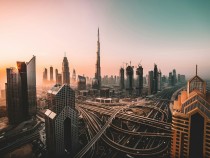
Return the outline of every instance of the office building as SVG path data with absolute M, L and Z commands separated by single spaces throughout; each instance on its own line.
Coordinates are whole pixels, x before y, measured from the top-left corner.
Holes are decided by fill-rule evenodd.
M 7 77 L 7 83 L 5 84 L 6 90 L 6 104 L 8 116 L 9 123 L 12 124 L 17 124 L 28 119 L 36 114 L 37 103 L 36 98 L 36 58 L 34 55 L 33 58 L 28 62 L 27 63 L 23 62 L 17 62 L 17 68 L 8 68 L 6 69 Z
M 78 80 L 77 84 L 78 86 L 78 90 L 86 90 L 86 77 L 78 75 Z
M 156 94 L 158 90 L 158 69 L 156 64 L 154 64 L 154 70 L 153 83 L 154 84 L 153 89 L 153 93 Z
M 62 74 L 58 73 L 57 75 L 56 84 L 58 84 L 62 85 Z
M 70 76 L 69 65 L 67 57 L 66 56 L 63 58 L 62 67 L 62 72 L 63 84 L 69 84 L 70 86 Z
M 174 78 L 171 71 L 170 73 L 169 71 L 169 75 L 168 82 L 169 86 L 174 86 Z
M 60 85 L 56 85 L 51 88 L 48 92 L 47 97 L 48 103 L 48 107 L 49 109 L 45 112 L 45 116 L 46 141 L 47 149 L 49 154 L 48 157 L 62 157 L 69 156 L 73 157 L 77 151 L 78 147 L 78 130 L 77 117 L 77 113 L 75 109 L 75 92 L 70 88 L 69 84 L 63 84 L 62 86 Z
M 185 83 L 186 81 L 186 79 L 185 75 L 180 75 L 180 81 L 181 83 Z
M 153 71 L 149 71 L 148 76 L 148 95 L 154 94 L 153 93 L 153 88 L 154 84 L 152 83 L 154 83 L 153 78 Z
M 126 72 L 126 90 L 130 96 L 131 94 L 132 96 L 133 88 L 133 82 L 134 78 L 133 75 L 134 77 L 133 66 L 129 65 L 128 67 L 127 65 Z
M 143 68 L 140 64 L 137 68 L 136 73 L 137 77 L 136 88 L 136 92 L 137 96 L 140 96 L 142 94 L 143 86 Z
M 36 89 L 36 58 L 34 55 L 33 57 L 30 61 L 26 63 L 27 69 L 27 81 L 28 97 L 28 102 L 29 116 L 31 117 L 36 115 L 37 107 Z
M 58 69 L 55 69 L 55 79 L 57 79 L 58 71 Z
M 162 74 L 160 70 L 159 69 L 158 76 L 158 91 L 161 91 L 162 89 Z
M 100 59 L 100 40 L 99 35 L 100 37 L 99 32 L 99 27 L 98 30 L 98 37 L 97 46 L 97 50 L 96 55 L 97 53 L 96 67 L 95 78 L 93 79 L 92 86 L 93 89 L 98 89 L 98 91 L 101 87 L 101 74 Z
M 177 78 L 176 71 L 177 70 L 173 69 L 173 84 L 175 85 L 177 82 Z
M 120 88 L 122 91 L 125 87 L 125 83 L 124 74 L 124 68 L 122 68 L 124 67 L 120 68 Z
M 45 67 L 43 74 L 43 83 L 46 83 L 48 79 L 47 73 L 47 69 Z
M 172 126 L 171 151 L 171 156 L 172 158 L 176 157 L 180 158 L 185 157 L 195 158 L 210 157 L 210 94 L 206 90 L 206 82 L 197 75 L 197 67 L 196 69 L 196 74 L 193 78 L 188 81 L 187 86 L 187 90 L 182 91 L 177 100 L 175 100 L 173 105 Z
M 53 79 L 53 67 L 51 65 L 50 70 L 50 80 L 52 83 Z
M 104 88 L 100 89 L 100 97 L 107 98 L 111 97 L 110 96 L 110 89 L 108 88 Z

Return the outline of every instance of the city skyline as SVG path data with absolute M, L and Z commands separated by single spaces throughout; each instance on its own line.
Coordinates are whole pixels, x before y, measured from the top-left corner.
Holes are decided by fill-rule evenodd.
M 137 66 L 140 61 L 144 69 L 144 77 L 153 67 L 155 62 L 160 69 L 163 75 L 167 75 L 174 68 L 181 74 L 186 74 L 187 78 L 195 74 L 194 68 L 197 63 L 199 67 L 199 75 L 205 79 L 209 79 L 210 75 L 208 71 L 210 64 L 207 57 L 210 50 L 208 45 L 210 41 L 210 29 L 209 9 L 210 3 L 207 1 L 197 2 L 193 1 L 189 2 L 184 2 L 178 1 L 174 2 L 158 1 L 134 1 L 130 2 L 122 1 L 105 1 L 101 2 L 93 1 L 71 1 L 53 2 L 49 3 L 41 1 L 20 1 L 16 2 L 6 1 L 1 1 L 0 10 L 1 29 L 0 46 L 1 57 L 0 62 L 0 83 L 4 84 L 6 79 L 5 75 L 7 67 L 13 67 L 15 61 L 26 61 L 30 59 L 33 54 L 37 57 L 37 82 L 41 84 L 43 70 L 52 66 L 60 71 L 62 67 L 61 62 L 66 51 L 69 62 L 70 72 L 75 68 L 78 74 L 94 77 L 95 67 L 95 54 L 97 50 L 97 28 L 100 27 L 101 57 L 101 70 L 102 77 L 107 74 L 110 75 L 119 74 L 120 67 L 126 62 L 132 61 L 132 65 Z

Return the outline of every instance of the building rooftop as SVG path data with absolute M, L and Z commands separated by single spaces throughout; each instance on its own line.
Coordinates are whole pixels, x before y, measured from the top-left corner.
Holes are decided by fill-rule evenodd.
M 56 95 L 63 86 L 62 84 L 62 86 L 59 84 L 54 85 L 49 91 L 48 89 L 48 93 L 50 93 Z

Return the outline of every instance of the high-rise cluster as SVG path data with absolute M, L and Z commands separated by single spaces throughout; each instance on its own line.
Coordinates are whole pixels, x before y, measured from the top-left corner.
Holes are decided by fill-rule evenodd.
M 125 71 L 123 67 L 120 68 L 120 78 L 119 76 L 120 82 L 119 81 L 120 87 L 120 89 L 123 90 L 125 89 L 128 95 L 132 95 L 134 94 L 134 90 L 135 90 L 135 94 L 138 96 L 142 95 L 143 85 L 143 68 L 140 64 L 136 69 L 136 73 L 137 79 L 136 77 L 136 81 L 135 83 L 134 74 L 134 66 L 131 65 L 131 62 L 129 66 L 128 64 L 126 68 Z M 126 78 L 125 80 L 125 76 L 126 74 Z
M 43 82 L 44 84 L 49 83 L 64 84 L 70 84 L 70 76 L 69 65 L 68 60 L 66 56 L 64 56 L 62 64 L 62 74 L 58 72 L 58 69 L 55 69 L 55 82 L 53 76 L 54 76 L 53 73 L 53 68 L 54 67 L 50 66 L 50 80 L 48 80 L 48 73 L 47 68 L 44 69 L 43 76 Z
M 17 124 L 28 119 L 36 114 L 36 57 L 34 56 L 30 61 L 26 63 L 24 62 L 17 62 L 17 68 L 7 68 L 7 83 L 5 84 L 6 88 L 6 103 L 8 115 L 9 123 L 12 124 Z

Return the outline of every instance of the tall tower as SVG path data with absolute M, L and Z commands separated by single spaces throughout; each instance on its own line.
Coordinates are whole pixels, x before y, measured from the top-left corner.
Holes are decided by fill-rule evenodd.
M 47 69 L 45 67 L 43 74 L 43 83 L 46 83 L 48 78 L 47 75 Z
M 162 89 L 162 74 L 161 70 L 159 70 L 158 75 L 158 91 L 161 91 Z
M 36 113 L 37 106 L 36 89 L 36 58 L 34 55 L 33 57 L 30 61 L 26 63 L 27 67 L 27 76 L 28 98 L 28 104 L 29 112 L 29 116 L 34 116 Z
M 177 82 L 177 80 L 176 69 L 173 69 L 173 80 L 174 86 Z
M 57 84 L 58 71 L 58 69 L 55 69 L 55 78 Z
M 26 63 L 24 62 L 17 62 L 17 68 L 8 68 L 6 69 L 7 73 L 7 83 L 5 84 L 6 88 L 6 103 L 9 122 L 11 124 L 17 124 L 28 119 L 30 117 L 35 115 L 36 113 L 36 60 L 35 55 L 30 61 Z
M 73 157 L 77 151 L 78 135 L 77 113 L 75 109 L 75 93 L 68 84 L 63 84 L 62 86 L 57 84 L 51 88 L 48 92 L 47 96 L 48 104 L 48 108 L 45 113 L 46 117 L 45 118 L 46 140 L 46 143 L 49 154 L 48 157 L 69 157 L 69 156 Z
M 156 64 L 154 64 L 154 78 L 153 79 L 154 83 L 153 81 L 154 86 L 153 93 L 156 94 L 158 90 L 158 69 Z
M 140 65 L 139 65 L 136 71 L 137 79 L 136 92 L 137 96 L 140 96 L 142 92 L 143 88 L 143 67 Z
M 17 69 L 15 68 L 7 68 L 7 74 L 6 93 L 6 103 L 8 115 L 8 119 L 10 124 L 17 124 L 23 121 L 27 120 L 28 116 L 28 103 L 27 84 L 27 70 L 25 62 L 17 62 Z
M 122 91 L 125 87 L 124 80 L 124 69 L 123 66 L 120 70 L 120 88 Z
M 133 77 L 134 73 L 133 70 L 133 66 L 129 65 L 128 67 L 127 65 L 126 72 L 126 90 L 128 91 L 129 95 L 132 95 L 133 89 Z
M 194 158 L 201 157 L 210 157 L 209 146 L 210 148 L 210 130 L 209 132 L 210 126 L 210 96 L 209 91 L 206 90 L 206 82 L 197 75 L 197 67 L 196 70 L 196 74 L 193 78 L 189 80 L 187 86 L 187 90 L 182 91 L 177 100 L 175 100 L 173 105 L 172 122 L 172 127 L 171 150 L 171 157 L 175 157 L 179 158 L 186 157 Z
M 50 66 L 50 81 L 53 81 L 53 68 L 54 67 Z
M 95 77 L 94 81 L 93 88 L 98 89 L 102 88 L 101 87 L 101 74 L 100 59 L 100 44 L 99 31 L 99 27 L 98 29 L 98 37 L 97 46 L 97 50 L 96 55 L 97 53 L 96 68 Z
M 62 70 L 63 84 L 69 84 L 70 86 L 70 78 L 69 65 L 68 60 L 66 56 L 64 56 L 62 64 Z
M 154 84 L 153 77 L 154 79 L 153 75 L 153 71 L 149 71 L 148 76 L 148 95 L 151 95 L 153 92 L 154 86 L 153 82 Z

